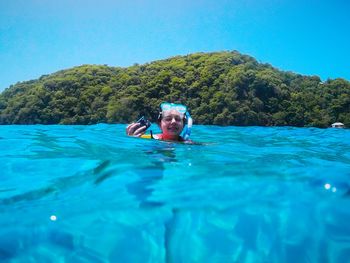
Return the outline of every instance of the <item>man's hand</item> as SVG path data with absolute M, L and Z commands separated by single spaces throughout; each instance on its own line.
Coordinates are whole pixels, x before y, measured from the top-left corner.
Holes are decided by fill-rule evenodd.
M 127 135 L 137 137 L 139 137 L 144 134 L 147 128 L 146 126 L 142 126 L 140 127 L 141 124 L 139 123 L 131 123 L 126 127 L 126 131 Z

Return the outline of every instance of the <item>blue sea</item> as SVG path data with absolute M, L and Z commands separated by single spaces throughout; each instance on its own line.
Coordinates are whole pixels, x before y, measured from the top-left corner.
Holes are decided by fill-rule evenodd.
M 125 136 L 125 125 L 100 124 L 89 126 L 0 126 L 0 262 L 189 262 L 290 263 L 315 262 L 319 263 L 350 262 L 350 130 L 282 127 L 223 127 L 194 125 L 191 138 L 198 144 L 173 143 L 129 137 Z

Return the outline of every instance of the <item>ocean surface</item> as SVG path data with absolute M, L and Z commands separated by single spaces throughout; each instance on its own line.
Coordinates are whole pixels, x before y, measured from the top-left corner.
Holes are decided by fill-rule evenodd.
M 89 126 L 0 126 L 0 262 L 182 262 L 299 263 L 306 262 L 329 263 L 336 262 L 343 263 L 350 262 L 350 130 L 342 129 L 239 127 L 194 126 L 191 139 L 199 144 L 171 143 L 125 136 L 125 125 L 109 125 L 101 124 Z

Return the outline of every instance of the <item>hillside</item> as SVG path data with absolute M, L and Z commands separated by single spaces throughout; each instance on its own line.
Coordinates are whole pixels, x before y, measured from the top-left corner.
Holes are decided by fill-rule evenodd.
M 350 83 L 344 79 L 327 80 L 323 84 L 318 76 L 304 76 L 290 72 L 280 71 L 267 64 L 258 63 L 254 58 L 234 51 L 230 52 L 200 53 L 174 57 L 141 65 L 136 65 L 126 68 L 92 65 L 85 65 L 43 76 L 36 80 L 22 82 L 11 86 L 0 94 L 0 124 L 91 124 L 103 122 L 108 123 L 127 123 L 135 120 L 142 114 L 154 121 L 158 113 L 158 105 L 163 101 L 181 102 L 187 105 L 196 124 L 235 125 L 245 126 L 250 125 L 276 126 L 285 125 L 301 127 L 305 126 L 328 127 L 332 122 L 339 121 L 350 127 Z

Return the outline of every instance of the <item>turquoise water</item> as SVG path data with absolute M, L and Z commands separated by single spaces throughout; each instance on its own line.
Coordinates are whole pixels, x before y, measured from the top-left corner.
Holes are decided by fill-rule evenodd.
M 203 144 L 195 145 L 170 143 L 128 137 L 124 135 L 125 125 L 63 126 L 0 126 L 0 214 L 0 262 L 259 262 L 326 262 L 350 263 L 350 130 L 329 129 L 194 126 L 192 139 Z

